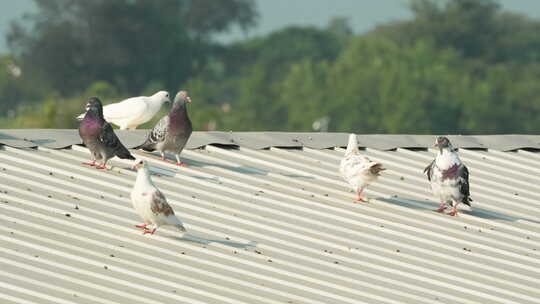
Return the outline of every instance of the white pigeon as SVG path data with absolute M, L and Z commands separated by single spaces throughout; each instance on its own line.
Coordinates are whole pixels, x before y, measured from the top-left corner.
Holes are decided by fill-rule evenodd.
M 362 193 L 365 188 L 379 177 L 381 171 L 386 170 L 380 163 L 374 162 L 365 156 L 360 154 L 357 139 L 355 134 L 350 134 L 349 137 L 347 149 L 344 157 L 341 161 L 339 171 L 344 180 L 349 183 L 353 191 L 357 193 L 358 196 L 352 200 L 367 202 L 366 198 L 362 197 Z
M 437 137 L 434 146 L 439 149 L 436 157 L 424 170 L 430 183 L 433 194 L 440 200 L 440 207 L 435 211 L 442 212 L 447 209 L 447 204 L 449 201 L 452 209 L 449 214 L 453 216 L 458 215 L 457 206 L 461 203 L 471 206 L 471 201 L 469 189 L 469 172 L 467 168 L 461 161 L 458 154 L 451 144 L 448 138 L 444 137 Z
M 131 167 L 138 170 L 138 172 L 135 184 L 131 193 L 131 200 L 135 211 L 143 218 L 144 224 L 134 226 L 143 230 L 144 234 L 148 233 L 153 234 L 160 226 L 167 225 L 172 225 L 182 232 L 186 231 L 181 221 L 176 216 L 172 208 L 168 203 L 165 197 L 153 183 L 151 179 L 147 163 L 143 160 L 135 160 L 134 165 Z M 147 227 L 151 225 L 151 229 Z
M 110 104 L 103 107 L 103 113 L 105 120 L 118 126 L 121 130 L 130 129 L 135 129 L 140 125 L 150 121 L 155 114 L 160 110 L 163 103 L 170 102 L 169 93 L 165 91 L 160 91 L 151 96 L 141 96 L 129 98 L 117 103 Z M 77 117 L 78 120 L 82 120 L 85 114 L 83 113 Z

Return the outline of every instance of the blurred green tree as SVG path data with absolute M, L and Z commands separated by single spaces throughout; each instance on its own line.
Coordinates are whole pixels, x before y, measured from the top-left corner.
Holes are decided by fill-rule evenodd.
M 211 39 L 215 33 L 223 32 L 236 25 L 246 28 L 254 23 L 257 17 L 253 0 L 166 0 L 156 1 L 134 0 L 94 0 L 90 1 L 68 0 L 35 0 L 38 10 L 35 14 L 28 16 L 27 23 L 13 23 L 8 36 L 8 42 L 15 55 L 21 59 L 23 72 L 40 74 L 44 81 L 50 81 L 53 88 L 65 95 L 73 94 L 97 80 L 102 80 L 110 83 L 122 91 L 128 92 L 133 95 L 140 94 L 150 81 L 159 81 L 169 88 L 174 88 L 201 69 L 215 50 Z

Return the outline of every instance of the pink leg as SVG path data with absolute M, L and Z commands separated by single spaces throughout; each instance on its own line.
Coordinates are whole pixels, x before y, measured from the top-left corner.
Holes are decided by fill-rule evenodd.
M 452 209 L 448 214 L 452 216 L 457 216 L 458 212 L 456 207 L 453 207 Z
M 103 169 L 107 171 L 108 170 L 109 170 L 106 165 L 107 164 L 101 164 L 103 165 L 98 165 L 94 167 L 97 169 Z
M 363 189 L 361 189 L 357 191 L 357 197 L 353 198 L 353 200 L 358 201 L 367 202 L 367 199 L 361 196 L 361 195 L 363 191 Z
M 135 227 L 142 229 L 143 229 L 147 230 L 146 229 L 147 224 L 142 224 L 138 225 L 135 225 Z
M 446 203 L 445 202 L 441 202 L 441 203 L 438 209 L 435 210 L 435 211 L 440 213 L 447 209 Z
M 172 161 L 167 159 L 163 156 L 162 155 L 161 160 L 168 163 L 175 163 Z
M 157 227 L 156 227 L 151 230 L 145 228 L 143 232 L 143 234 L 147 234 L 149 233 L 153 235 L 154 233 L 157 229 Z
M 184 163 L 181 162 L 178 154 L 175 155 L 177 161 L 176 164 L 178 166 L 184 167 L 188 167 L 188 165 Z
M 84 162 L 81 164 L 92 166 L 96 166 L 95 161 L 95 160 L 91 162 Z

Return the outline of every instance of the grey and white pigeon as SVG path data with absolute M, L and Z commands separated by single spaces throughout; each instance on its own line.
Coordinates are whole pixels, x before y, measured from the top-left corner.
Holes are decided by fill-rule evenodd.
M 381 171 L 386 170 L 381 163 L 373 162 L 367 157 L 361 154 L 358 148 L 357 138 L 355 134 L 350 134 L 349 137 L 347 148 L 344 158 L 341 160 L 339 172 L 344 179 L 351 186 L 352 190 L 356 192 L 358 196 L 352 200 L 367 202 L 367 199 L 361 195 L 363 190 L 380 176 Z
M 181 162 L 179 156 L 192 133 L 192 124 L 188 116 L 186 106 L 186 102 L 191 103 L 191 99 L 188 95 L 186 91 L 179 91 L 175 97 L 173 105 L 168 115 L 162 117 L 159 121 L 149 133 L 144 143 L 138 147 L 146 151 L 151 152 L 156 150 L 160 152 L 162 160 L 166 160 L 163 152 L 169 152 L 175 154 L 177 162 L 176 164 L 180 166 L 188 166 Z
M 95 166 L 99 169 L 107 169 L 106 164 L 109 159 L 115 156 L 124 159 L 135 159 L 124 145 L 120 141 L 114 132 L 111 126 L 103 117 L 103 111 L 101 101 L 96 97 L 90 97 L 86 106 L 87 111 L 79 127 L 79 134 L 85 145 L 90 151 L 92 161 L 87 165 Z M 100 161 L 100 165 L 96 165 L 96 161 Z
M 170 102 L 169 93 L 165 91 L 160 91 L 151 96 L 144 96 L 132 97 L 119 102 L 107 105 L 103 107 L 103 112 L 105 120 L 118 126 L 121 130 L 128 129 L 135 129 L 140 125 L 150 121 L 161 108 L 164 102 Z M 77 119 L 82 120 L 85 114 L 80 114 Z
M 186 230 L 181 221 L 176 216 L 172 208 L 168 203 L 165 197 L 154 184 L 151 179 L 147 163 L 143 160 L 136 160 L 132 168 L 138 170 L 136 181 L 131 193 L 131 199 L 134 209 L 142 218 L 144 222 L 143 224 L 137 225 L 135 227 L 142 229 L 144 234 L 148 233 L 153 234 L 160 226 L 167 225 L 171 225 L 175 227 L 181 232 L 185 232 Z
M 469 172 L 467 168 L 460 159 L 458 154 L 451 144 L 448 138 L 444 137 L 437 137 L 434 146 L 438 148 L 437 156 L 424 170 L 430 183 L 433 194 L 440 200 L 440 207 L 435 211 L 442 212 L 447 209 L 448 202 L 453 209 L 448 213 L 454 217 L 458 214 L 457 207 L 461 202 L 471 207 L 471 201 L 469 189 Z

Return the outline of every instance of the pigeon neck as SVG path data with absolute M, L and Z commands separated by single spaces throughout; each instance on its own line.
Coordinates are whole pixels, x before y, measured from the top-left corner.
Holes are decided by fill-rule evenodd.
M 450 154 L 454 152 L 453 148 L 449 147 L 445 147 L 443 148 L 439 148 L 439 154 L 442 155 L 446 154 Z
M 92 118 L 96 118 L 102 120 L 104 120 L 103 115 L 103 111 L 100 107 L 100 109 L 95 108 L 97 109 L 90 109 L 88 110 L 86 115 Z
M 348 145 L 347 146 L 346 155 L 355 154 L 359 154 L 358 145 L 358 143 L 355 135 L 353 134 L 352 133 L 349 137 Z
M 138 170 L 138 172 L 136 180 L 136 185 L 145 185 L 149 184 L 153 185 L 148 168 L 144 167 Z
M 171 116 L 187 116 L 187 108 L 186 110 L 185 102 L 181 101 L 182 102 L 175 102 L 175 103 L 169 114 Z

